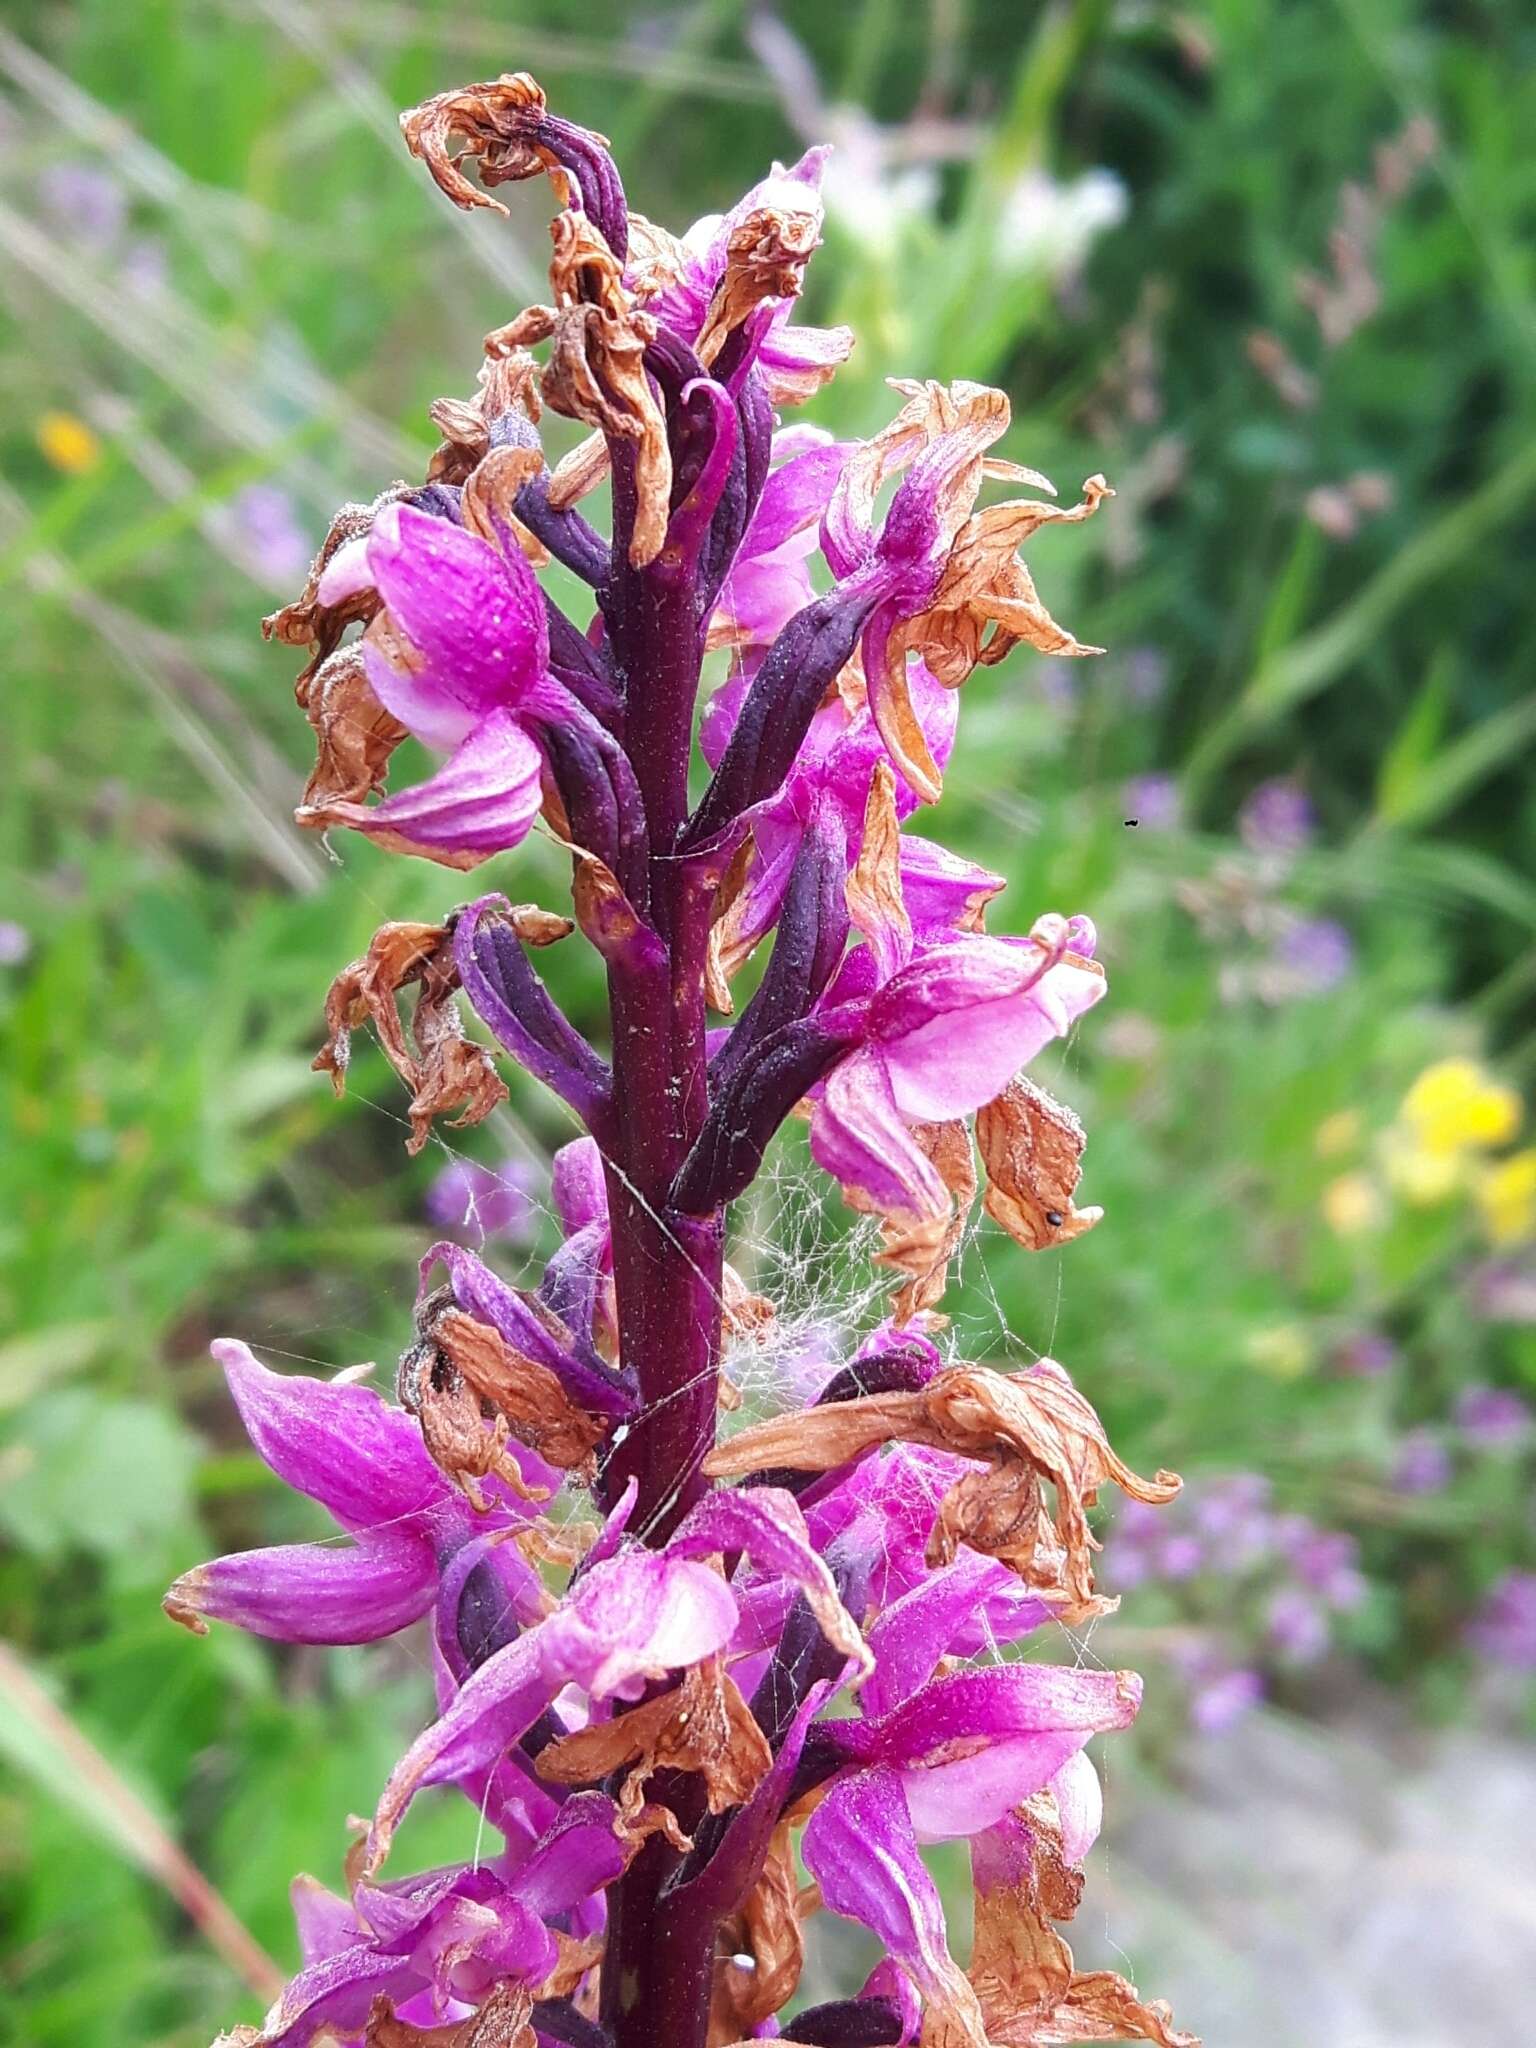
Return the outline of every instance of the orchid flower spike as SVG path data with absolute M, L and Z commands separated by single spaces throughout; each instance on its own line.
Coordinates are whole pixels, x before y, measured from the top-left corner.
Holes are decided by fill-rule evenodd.
M 553 1095 L 577 1131 L 553 1158 L 542 1265 L 512 1277 L 455 1241 L 426 1246 L 390 1398 L 354 1367 L 331 1379 L 275 1371 L 233 1339 L 213 1348 L 258 1457 L 331 1519 L 308 1540 L 223 1555 L 184 1571 L 164 1601 L 173 1619 L 298 1643 L 362 1645 L 418 1629 L 433 1688 L 332 1889 L 305 1876 L 293 1888 L 303 1965 L 265 2019 L 224 2036 L 228 2048 L 715 2048 L 773 2037 L 826 2047 L 1034 2048 L 1099 2038 L 1194 2043 L 1119 1974 L 1077 1971 L 1065 1939 L 1103 1807 L 1092 1747 L 1135 1721 L 1142 1682 L 1061 1650 L 1057 1632 L 1117 1604 L 1095 1577 L 1092 1510 L 1110 1483 L 1150 1509 L 1178 1492 L 1175 1474 L 1141 1477 L 1117 1455 L 1086 1392 L 1052 1359 L 1010 1372 L 950 1349 L 940 1305 L 977 1205 L 1028 1252 L 1057 1253 L 1101 1218 L 1075 1201 L 1086 1137 L 1033 1072 L 1107 994 L 1090 919 L 1035 906 L 1015 937 L 987 929 L 1005 881 L 910 827 L 940 797 L 966 677 L 1016 649 L 1089 654 L 1043 607 L 1018 551 L 1042 525 L 1087 520 L 1108 491 L 1094 476 L 1071 508 L 1001 450 L 1012 423 L 1004 394 L 973 383 L 901 382 L 892 423 L 862 443 L 780 417 L 824 388 L 854 340 L 799 318 L 820 239 L 822 149 L 773 168 L 734 205 L 674 235 L 633 212 L 604 139 L 555 111 L 525 72 L 438 94 L 403 117 L 404 141 L 452 204 L 497 210 L 503 182 L 546 180 L 554 204 L 548 294 L 488 335 L 473 397 L 438 401 L 428 474 L 340 511 L 302 591 L 265 629 L 305 657 L 297 688 L 318 752 L 297 818 L 458 870 L 503 863 L 538 824 L 570 854 L 569 904 L 520 901 L 502 877 L 434 923 L 394 920 L 334 976 L 316 1065 L 343 1089 L 357 1032 L 371 1027 L 408 1093 L 409 1148 L 500 1111 L 509 1065 Z M 775 1308 L 733 1264 L 728 1214 L 798 1114 L 816 1167 L 863 1217 L 895 1291 L 872 1329 L 821 1347 L 804 1388 L 744 1397 L 721 1368 L 761 1341 Z M 882 1950 L 873 1973 L 788 2016 L 827 1917 L 860 1922 Z M 410 1870 L 411 1812 L 446 1793 L 477 1816 L 471 1860 Z M 549 947 L 586 943 L 607 989 L 605 1029 L 568 1015 L 536 963 Z M 924 1851 L 966 1841 L 976 1888 L 975 1944 L 962 1965 Z M 552 411 L 586 432 L 551 468 L 540 423 Z M 418 781 L 394 774 L 407 740 L 438 759 Z M 551 561 L 586 599 L 574 610 L 539 578 Z M 612 517 L 605 534 L 579 507 L 606 480 Z

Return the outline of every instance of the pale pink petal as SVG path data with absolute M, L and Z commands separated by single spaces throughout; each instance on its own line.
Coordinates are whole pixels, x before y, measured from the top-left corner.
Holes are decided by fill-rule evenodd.
M 481 721 L 442 767 L 427 781 L 401 790 L 374 807 L 337 806 L 346 823 L 367 834 L 391 834 L 416 846 L 482 858 L 522 843 L 537 816 L 542 802 L 540 750 L 511 712 L 498 710 Z
M 881 1049 L 866 1045 L 832 1070 L 813 1111 L 810 1142 L 815 1161 L 844 1185 L 860 1190 L 882 1211 L 905 1211 L 920 1215 L 939 1215 L 947 1209 L 949 1198 L 941 1176 L 915 1142 L 897 1105 Z

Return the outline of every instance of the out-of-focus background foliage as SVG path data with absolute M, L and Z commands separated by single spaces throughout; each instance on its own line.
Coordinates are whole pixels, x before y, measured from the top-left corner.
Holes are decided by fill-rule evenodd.
M 287 822 L 309 753 L 285 654 L 260 644 L 258 618 L 295 591 L 333 505 L 423 468 L 431 398 L 471 389 L 481 333 L 541 294 L 546 196 L 515 192 L 513 222 L 455 216 L 398 144 L 395 109 L 461 79 L 531 67 L 561 110 L 610 134 L 637 207 L 679 227 L 811 140 L 836 141 L 811 313 L 857 326 L 858 356 L 812 416 L 857 431 L 883 418 L 889 374 L 983 377 L 1013 394 L 1011 453 L 1071 488 L 1103 469 L 1119 494 L 1093 526 L 1041 537 L 1030 558 L 1051 608 L 1108 655 L 1072 665 L 1022 657 L 971 682 L 941 834 L 1010 876 L 1011 925 L 1051 906 L 1097 918 L 1113 991 L 1050 1078 L 1090 1127 L 1085 1193 L 1108 1220 L 1067 1252 L 1031 1260 L 989 1234 L 969 1254 L 956 1319 L 971 1355 L 1049 1348 L 1072 1365 L 1133 1465 L 1178 1464 L 1192 1483 L 1172 1518 L 1110 1522 L 1105 1580 L 1129 1598 L 1082 1652 L 1148 1670 L 1149 1708 L 1109 1763 L 1117 1836 L 1095 1885 L 1103 1938 L 1212 2039 L 1459 2044 L 1526 2032 L 1513 1989 L 1536 1877 L 1513 1816 L 1528 1797 L 1536 1586 L 1530 1487 L 1536 1390 L 1536 796 L 1532 544 L 1536 539 L 1536 20 L 1512 0 L 1190 0 L 946 0 L 618 1 L 60 0 L 0 14 L 0 545 L 6 696 L 0 908 L 4 1191 L 0 1215 L 0 1868 L 0 2038 L 41 2048 L 197 2043 L 255 2005 L 251 1959 L 176 1847 L 272 1956 L 293 1960 L 284 1886 L 297 1868 L 336 1878 L 347 1812 L 366 1810 L 428 1687 L 410 1650 L 273 1654 L 224 1630 L 198 1642 L 161 1619 L 162 1586 L 210 1551 L 316 1531 L 234 1431 L 205 1343 L 237 1330 L 273 1359 L 335 1366 L 397 1352 L 446 1150 L 405 1159 L 399 1088 L 371 1053 L 339 1105 L 309 1068 L 325 985 L 383 918 L 441 910 L 455 879 L 350 842 L 330 856 Z M 514 1273 L 533 1239 L 556 1113 L 529 1088 L 461 1153 L 516 1184 L 493 1252 Z M 558 900 L 560 864 L 545 848 L 516 892 Z

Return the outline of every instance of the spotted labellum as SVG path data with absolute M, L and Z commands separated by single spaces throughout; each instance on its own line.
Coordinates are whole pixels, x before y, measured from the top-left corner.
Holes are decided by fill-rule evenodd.
M 318 1066 L 344 1087 L 353 1033 L 371 1026 L 409 1092 L 410 1145 L 497 1111 L 510 1061 L 557 1097 L 580 1131 L 553 1162 L 560 1243 L 535 1285 L 515 1286 L 459 1241 L 429 1247 L 392 1399 L 349 1372 L 331 1381 L 271 1370 L 235 1340 L 214 1349 L 258 1455 L 329 1513 L 341 1535 L 198 1564 L 166 1595 L 169 1614 L 198 1632 L 219 1621 L 286 1642 L 358 1645 L 418 1627 L 429 1643 L 436 1698 L 329 1888 L 306 1876 L 294 1886 L 303 1966 L 263 2021 L 224 2037 L 245 2047 L 696 2048 L 775 2037 L 832 2048 L 1014 2048 L 1093 2039 L 1192 2042 L 1118 1974 L 1077 1971 L 1065 1939 L 1102 1809 L 1089 1743 L 1136 1717 L 1138 1677 L 1082 1663 L 1058 1631 L 1115 1605 L 1096 1582 L 1089 1510 L 1109 1482 L 1144 1504 L 1171 1500 L 1179 1480 L 1132 1473 L 1062 1365 L 1003 1371 L 953 1352 L 938 1305 L 977 1203 L 1031 1253 L 1063 1246 L 1100 1219 L 1076 1201 L 1085 1134 L 1028 1071 L 1106 992 L 1089 918 L 1036 906 L 1019 936 L 986 929 L 1002 881 L 911 828 L 941 794 L 962 683 L 1021 644 L 1059 657 L 1093 654 L 1046 612 L 1018 550 L 1043 524 L 1087 519 L 1108 491 L 1095 476 L 1070 508 L 1008 457 L 1005 395 L 969 383 L 900 383 L 888 427 L 858 443 L 783 418 L 833 377 L 854 337 L 795 317 L 821 227 L 820 150 L 772 171 L 733 207 L 674 236 L 632 212 L 604 140 L 557 114 L 521 73 L 442 94 L 402 118 L 406 144 L 456 206 L 496 208 L 502 182 L 546 178 L 555 199 L 548 297 L 488 335 L 476 393 L 432 408 L 442 439 L 426 477 L 339 512 L 302 593 L 265 630 L 305 656 L 297 690 L 318 747 L 297 820 L 462 871 L 498 866 L 441 924 L 388 923 L 331 987 Z M 892 1292 L 885 1316 L 846 1357 L 827 1357 L 810 1406 L 742 1401 L 720 1370 L 724 1341 L 750 1344 L 774 1313 L 728 1264 L 728 1218 L 785 1121 L 800 1116 L 815 1164 L 863 1217 Z M 396 1838 L 419 1796 L 446 1786 L 482 1823 L 472 1862 L 403 1874 Z M 559 1007 L 535 964 L 541 948 L 586 942 L 606 972 L 609 1026 L 596 1043 Z M 813 2005 L 799 1991 L 807 1949 L 837 1916 L 867 1928 L 881 1955 L 868 1979 Z M 507 895 L 513 851 L 536 826 L 570 852 L 570 902 L 540 907 Z M 965 1839 L 977 1888 L 972 1948 L 956 1955 L 924 1845 Z M 588 616 L 571 616 L 539 580 L 551 560 L 591 593 Z M 414 781 L 397 770 L 408 737 L 434 760 Z M 541 422 L 577 423 L 552 465 Z

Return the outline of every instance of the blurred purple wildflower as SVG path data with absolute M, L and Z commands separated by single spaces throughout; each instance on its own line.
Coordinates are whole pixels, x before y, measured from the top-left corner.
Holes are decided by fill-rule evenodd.
M 1315 819 L 1312 805 L 1298 781 L 1287 776 L 1260 783 L 1248 796 L 1239 813 L 1239 832 L 1245 844 L 1255 853 L 1268 856 L 1292 856 L 1304 849 L 1314 835 Z
M 1122 799 L 1126 820 L 1149 832 L 1161 832 L 1173 829 L 1180 822 L 1181 802 L 1177 782 L 1171 775 L 1158 773 L 1148 773 L 1131 779 L 1123 786 Z
M 1291 991 L 1305 996 L 1330 992 L 1349 976 L 1354 964 L 1355 952 L 1352 936 L 1338 920 L 1326 918 L 1302 918 L 1287 925 L 1275 943 L 1272 958 Z
M 1532 1420 L 1531 1411 L 1523 1399 L 1513 1390 L 1480 1383 L 1469 1385 L 1461 1391 L 1455 1404 L 1454 1421 L 1464 1440 L 1475 1449 L 1488 1452 L 1502 1451 L 1522 1441 L 1529 1432 Z
M 18 922 L 8 919 L 0 919 L 0 966 L 10 966 L 19 965 L 27 959 L 32 949 L 32 935 Z
M 37 196 L 53 223 L 95 254 L 107 254 L 117 246 L 127 221 L 127 199 L 120 182 L 106 170 L 84 163 L 67 161 L 51 167 L 39 180 Z
M 233 529 L 244 553 L 261 577 L 281 587 L 302 580 L 314 551 L 313 541 L 302 530 L 290 495 L 275 485 L 259 482 L 248 485 L 231 500 L 228 509 Z
M 1166 1580 L 1179 1581 L 1194 1577 L 1206 1563 L 1204 1547 L 1198 1537 L 1190 1533 L 1177 1531 L 1162 1538 L 1152 1552 L 1156 1574 Z
M 1449 1450 L 1431 1430 L 1421 1428 L 1406 1432 L 1400 1443 L 1390 1482 L 1395 1492 L 1412 1497 L 1430 1496 L 1441 1491 L 1449 1484 L 1452 1474 L 1452 1460 Z
M 1149 707 L 1161 699 L 1166 689 L 1169 670 L 1168 658 L 1160 649 L 1150 646 L 1141 646 L 1128 651 L 1123 668 L 1124 689 L 1128 701 L 1140 707 Z
M 1217 1670 L 1199 1679 L 1192 1692 L 1189 1707 L 1191 1725 L 1201 1736 L 1216 1737 L 1226 1734 L 1263 1701 L 1265 1691 L 1263 1678 L 1258 1671 L 1248 1667 L 1235 1667 L 1224 1670 Z
M 1389 1372 L 1398 1361 L 1399 1353 L 1392 1340 L 1379 1331 L 1364 1330 L 1356 1333 L 1342 1343 L 1335 1354 L 1335 1363 L 1338 1370 L 1347 1376 L 1362 1378 L 1378 1378 Z
M 1483 1599 L 1466 1630 L 1467 1641 L 1478 1654 L 1490 1662 L 1519 1673 L 1536 1673 L 1536 1572 L 1521 1570 L 1507 1570 Z
M 1322 1529 L 1305 1517 L 1285 1517 L 1280 1527 L 1281 1549 L 1298 1581 L 1336 1609 L 1355 1608 L 1363 1599 L 1368 1588 L 1358 1566 L 1359 1547 L 1355 1538 L 1343 1532 Z
M 472 1244 L 494 1237 L 525 1244 L 532 1236 L 538 1213 L 534 1192 L 541 1176 L 527 1160 L 512 1156 L 494 1168 L 462 1157 L 452 1160 L 431 1182 L 424 1205 L 429 1220 L 443 1229 L 464 1234 Z
M 1487 1261 L 1476 1267 L 1468 1277 L 1467 1296 L 1474 1313 L 1486 1321 L 1527 1326 L 1536 1324 L 1536 1263 L 1527 1259 L 1509 1258 Z

